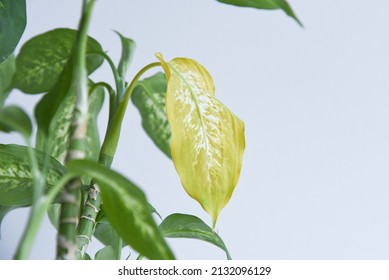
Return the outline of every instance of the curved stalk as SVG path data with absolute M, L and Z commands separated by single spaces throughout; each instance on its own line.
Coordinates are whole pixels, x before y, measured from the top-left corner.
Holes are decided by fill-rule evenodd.
M 110 67 L 114 77 L 117 95 L 116 94 L 117 98 L 116 101 L 118 105 L 120 101 L 119 99 L 119 96 L 121 96 L 124 89 L 124 85 L 123 80 L 120 76 L 118 70 L 117 70 L 115 65 L 111 58 L 104 52 L 88 52 L 88 54 L 97 54 L 102 56 L 108 63 Z
M 90 92 L 92 92 L 97 88 L 100 86 L 106 89 L 109 95 L 109 119 L 111 119 L 116 107 L 115 93 L 114 91 L 110 85 L 104 82 L 99 82 L 97 83 L 92 85 L 90 89 Z
M 126 110 L 129 101 L 133 90 L 137 82 L 142 75 L 151 68 L 156 67 L 162 65 L 158 62 L 154 62 L 143 67 L 136 75 L 128 87 L 126 91 L 122 101 L 121 101 L 117 110 L 110 121 L 107 129 L 106 136 L 101 149 L 100 158 L 100 162 L 107 163 L 111 163 L 117 147 L 118 141 L 123 120 Z
M 118 109 L 110 119 L 104 141 L 103 145 L 100 152 L 99 163 L 110 168 L 117 146 L 121 127 L 127 106 L 134 88 L 139 78 L 148 70 L 161 64 L 157 62 L 148 65 L 141 69 L 134 78 L 127 89 L 123 99 L 119 105 Z M 101 194 L 97 185 L 92 182 L 81 216 L 79 224 L 77 228 L 77 250 L 82 259 L 92 236 L 95 225 L 95 220 L 100 209 L 101 199 Z M 118 236 L 116 240 L 117 242 L 115 250 L 115 254 L 117 258 L 120 258 L 122 242 L 120 237 Z
M 34 204 L 31 210 L 28 222 L 22 238 L 18 246 L 14 259 L 20 260 L 27 259 L 32 248 L 33 242 L 40 227 L 40 225 L 47 211 L 50 204 L 55 198 L 58 194 L 63 188 L 66 183 L 73 177 L 68 174 L 60 179 L 54 188 L 52 188 L 48 194 L 41 199 L 38 199 Z

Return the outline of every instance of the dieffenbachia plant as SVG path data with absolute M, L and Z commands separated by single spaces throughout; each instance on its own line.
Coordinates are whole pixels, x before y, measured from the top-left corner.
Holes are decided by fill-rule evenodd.
M 175 259 L 174 255 L 164 238 L 191 238 L 206 241 L 224 250 L 228 259 L 232 258 L 221 238 L 215 231 L 216 223 L 221 210 L 228 202 L 238 182 L 245 145 L 244 123 L 216 97 L 212 77 L 203 65 L 189 58 L 174 58 L 167 62 L 160 53 L 156 53 L 156 61 L 143 67 L 128 84 L 125 79 L 135 46 L 134 41 L 118 33 L 122 47 L 122 55 L 117 67 L 97 41 L 87 35 L 95 0 L 84 0 L 81 19 L 77 30 L 62 28 L 52 30 L 30 39 L 21 48 L 17 56 L 12 55 L 26 25 L 25 0 L 0 0 L 0 131 L 20 133 L 26 145 L 0 144 L 0 222 L 10 210 L 20 207 L 31 207 L 30 216 L 15 254 L 16 259 L 27 259 L 43 217 L 47 213 L 54 227 L 58 230 L 56 259 L 91 259 L 87 251 L 89 243 L 93 236 L 100 240 L 104 246 L 93 259 L 120 259 L 123 246 L 129 246 L 139 253 L 139 258 L 158 259 Z M 176 213 L 162 219 L 150 203 L 141 188 L 111 168 L 116 151 L 125 114 L 130 100 L 140 112 L 144 129 L 159 149 L 171 158 L 185 190 L 211 217 L 211 227 L 193 215 Z M 18 106 L 4 106 L 7 97 L 14 88 L 28 94 L 43 94 L 35 109 L 36 131 L 34 148 L 30 145 L 34 130 L 29 116 Z M 217 0 L 226 4 L 263 9 L 281 9 L 301 24 L 285 0 Z M 88 76 L 101 66 L 105 60 L 108 64 L 116 81 L 114 87 L 103 81 L 95 82 Z M 97 120 L 106 93 L 109 104 L 108 124 L 102 144 L 99 138 Z M 147 78 L 140 79 L 148 70 L 159 66 L 164 71 Z M 154 214 L 161 218 L 155 221 Z

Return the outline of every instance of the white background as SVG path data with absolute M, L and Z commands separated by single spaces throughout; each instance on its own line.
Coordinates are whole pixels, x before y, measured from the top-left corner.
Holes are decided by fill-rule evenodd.
M 151 1 L 100 0 L 96 3 L 89 34 L 96 38 L 117 62 L 120 56 L 120 41 L 111 29 L 117 30 L 136 41 L 137 47 L 128 80 L 143 66 L 156 60 L 153 53 L 161 52 L 167 60 L 180 56 L 194 58 L 208 68 L 214 79 L 218 98 L 246 123 L 246 147 L 241 178 L 232 198 L 219 217 L 217 228 L 235 259 L 387 259 L 389 252 L 389 132 L 389 78 L 388 1 L 380 0 L 363 1 L 357 0 L 324 1 L 296 0 L 289 1 L 306 28 L 301 28 L 281 11 L 263 11 L 225 5 L 213 0 L 179 0 Z M 189 198 L 184 191 L 171 161 L 157 149 L 142 130 L 138 111 L 130 104 L 113 167 L 130 178 L 143 188 L 154 207 L 164 216 L 177 212 L 197 215 L 210 225 L 210 219 L 196 202 Z M 76 28 L 80 14 L 81 1 L 71 0 L 66 1 L 30 0 L 28 4 L 28 25 L 22 39 L 22 43 L 36 35 L 58 27 Z M 8 215 L 1 226 L 0 259 L 11 259 L 26 221 L 27 209 L 19 209 Z M 198 241 L 173 239 L 169 241 L 177 257 L 181 259 L 224 259 L 224 253 L 212 245 Z M 55 254 L 55 233 L 48 221 L 44 222 L 31 255 L 32 259 L 53 259 Z M 33 105 L 40 97 L 21 94 L 15 91 L 6 104 L 19 104 L 31 113 Z M 106 64 L 92 76 L 95 81 L 102 80 L 112 83 L 112 76 Z M 9 143 L 20 140 L 17 136 L 0 134 L 0 142 Z M 101 246 L 95 239 L 91 245 L 92 254 Z M 102 132 L 105 126 L 107 107 L 101 118 Z

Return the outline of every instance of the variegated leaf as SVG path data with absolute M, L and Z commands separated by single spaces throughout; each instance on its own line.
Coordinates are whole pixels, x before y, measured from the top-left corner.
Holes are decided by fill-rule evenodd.
M 173 162 L 187 193 L 201 204 L 203 208 L 212 218 L 214 229 L 219 213 L 228 202 L 237 184 L 241 169 L 243 152 L 245 146 L 244 123 L 236 116 L 214 96 L 214 86 L 212 78 L 206 69 L 194 60 L 183 58 L 176 58 L 169 62 L 164 61 L 161 54 L 157 54 L 167 76 L 167 87 L 166 106 L 168 119 L 172 132 L 171 149 Z
M 38 125 L 37 137 L 36 142 L 36 148 L 47 153 L 53 157 L 61 163 L 64 164 L 67 150 L 69 143 L 69 131 L 73 113 L 75 105 L 76 98 L 74 94 L 72 94 L 64 98 L 62 102 L 51 121 L 52 125 L 47 136 L 44 132 L 42 128 Z M 43 104 L 42 100 L 40 104 Z M 40 113 L 44 115 L 44 112 Z
M 61 163 L 64 164 L 67 150 L 69 143 L 69 131 L 76 99 L 75 94 L 71 94 L 66 96 L 59 107 L 52 120 L 52 125 L 50 128 L 48 136 L 43 132 L 40 126 L 38 126 L 38 130 L 36 142 L 36 148 L 39 150 L 44 151 L 56 159 Z M 90 159 L 97 160 L 100 147 L 100 142 L 97 124 L 97 118 L 103 104 L 104 98 L 104 91 L 100 88 L 95 88 L 95 90 L 90 93 L 88 101 L 89 103 L 89 107 L 87 133 L 87 158 Z M 91 81 L 89 85 L 94 85 Z
M 13 86 L 21 90 L 26 93 L 33 94 L 50 91 L 55 85 L 62 74 L 71 53 L 76 36 L 77 30 L 62 28 L 58 28 L 36 36 L 27 41 L 21 49 L 16 59 L 16 72 L 13 79 Z M 103 58 L 96 53 L 103 51 L 100 44 L 94 38 L 88 37 L 87 46 L 87 53 L 91 53 L 87 57 L 86 62 L 88 73 L 91 73 L 99 67 L 103 62 Z
M 166 76 L 162 73 L 158 73 L 150 77 L 138 82 L 131 96 L 132 101 L 139 111 L 142 118 L 142 126 L 147 134 L 161 151 L 171 159 L 170 141 L 171 139 L 171 132 L 167 118 L 165 101 L 166 99 Z
M 33 192 L 33 181 L 30 161 L 28 151 L 29 147 L 16 145 L 0 145 L 0 205 L 9 206 L 26 206 L 31 204 Z M 38 151 L 34 151 L 40 170 L 45 170 L 46 174 L 45 191 L 47 191 L 54 186 L 59 179 L 64 174 L 65 170 L 63 166 L 54 159 Z
M 104 102 L 104 91 L 102 87 L 98 87 L 91 91 L 90 90 L 88 101 L 88 121 L 86 137 L 87 144 L 86 151 L 86 158 L 96 161 L 98 160 L 100 149 L 100 141 L 97 120 L 99 114 Z

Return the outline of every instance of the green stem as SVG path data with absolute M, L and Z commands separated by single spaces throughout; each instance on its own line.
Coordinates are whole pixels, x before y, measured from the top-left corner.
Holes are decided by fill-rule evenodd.
M 114 248 L 115 256 L 116 260 L 121 260 L 121 255 L 123 243 L 123 241 L 119 234 L 115 232 L 114 235 Z
M 34 154 L 33 149 L 30 142 L 27 137 L 25 140 L 28 146 L 28 152 L 31 165 L 31 175 L 33 179 L 33 194 L 32 205 L 29 216 L 27 225 L 25 229 L 22 237 L 19 243 L 15 258 L 19 258 L 19 257 L 24 259 L 28 257 L 35 235 L 31 235 L 31 231 L 32 232 L 36 231 L 36 224 L 31 222 L 36 215 L 37 210 L 39 201 L 39 199 L 42 195 L 45 182 L 45 178 L 40 172 L 37 160 Z
M 129 86 L 126 91 L 122 101 L 121 101 L 117 110 L 110 121 L 107 129 L 106 136 L 103 143 L 101 150 L 101 154 L 100 155 L 101 161 L 108 162 L 112 161 L 114 155 L 116 151 L 117 146 L 120 135 L 120 132 L 123 120 L 126 110 L 129 101 L 133 90 L 135 87 L 137 82 L 142 75 L 151 68 L 156 67 L 161 65 L 158 61 L 147 65 L 140 70 L 134 78 Z
M 104 52 L 90 52 L 91 54 L 95 54 L 94 53 L 102 56 L 108 63 L 110 67 L 114 77 L 117 95 L 116 93 L 116 104 L 119 104 L 120 101 L 119 96 L 121 96 L 124 90 L 124 85 L 123 78 L 121 78 L 119 73 L 114 63 L 110 57 Z
M 97 88 L 100 86 L 106 89 L 109 95 L 109 119 L 111 119 L 116 107 L 115 93 L 114 91 L 110 85 L 104 82 L 99 82 L 97 83 L 92 85 L 90 89 L 90 92 L 92 92 Z
M 117 147 L 120 130 L 125 112 L 133 90 L 140 77 L 148 70 L 156 66 L 160 66 L 159 62 L 155 63 L 152 63 L 142 68 L 134 78 L 126 91 L 125 95 L 118 108 L 118 109 L 110 120 L 108 126 L 104 142 L 100 152 L 99 163 L 110 168 Z M 101 199 L 101 194 L 99 189 L 96 185 L 92 183 L 81 216 L 80 222 L 77 228 L 77 248 L 79 255 L 80 253 L 82 259 L 92 236 L 94 230 L 96 217 L 100 209 Z M 115 247 L 116 257 L 120 260 L 121 254 L 122 240 L 118 235 L 117 243 Z
M 66 158 L 66 162 L 76 159 L 80 159 L 85 158 L 86 132 L 88 117 L 88 98 L 86 60 L 87 32 L 93 7 L 95 0 L 84 0 L 81 20 L 79 25 L 79 29 L 70 60 L 70 63 L 73 63 L 71 88 L 76 94 L 76 104 L 73 115 L 70 131 L 70 140 Z M 61 209 L 58 234 L 57 239 L 57 259 L 76 259 L 76 227 L 78 223 L 78 219 L 80 208 L 80 200 L 81 182 L 80 178 L 75 178 L 66 184 L 63 192 L 61 196 Z
M 47 211 L 49 206 L 58 194 L 63 188 L 66 183 L 71 179 L 72 175 L 66 175 L 60 179 L 57 183 L 43 199 L 40 199 L 34 203 L 30 213 L 29 219 L 21 240 L 18 246 L 14 259 L 20 260 L 23 259 L 27 259 L 32 248 L 33 242 L 40 227 L 40 225 Z

